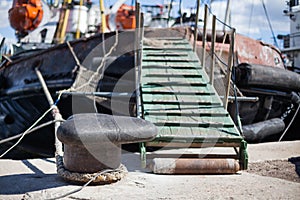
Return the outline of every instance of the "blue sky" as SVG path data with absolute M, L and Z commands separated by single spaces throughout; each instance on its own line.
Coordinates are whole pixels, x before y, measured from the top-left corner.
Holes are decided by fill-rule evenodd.
M 272 34 L 268 25 L 262 5 L 262 0 L 231 0 L 231 26 L 235 27 L 238 33 L 249 36 L 256 39 L 260 39 L 266 42 L 273 44 Z M 285 8 L 285 0 L 264 0 L 271 22 L 275 35 L 280 34 L 287 34 L 289 31 L 289 18 L 283 15 L 283 11 Z M 1 21 L 0 26 L 0 35 L 6 37 L 8 41 L 15 41 L 14 33 L 13 29 L 10 28 L 8 20 L 8 10 L 11 6 L 13 0 L 0 0 L 0 17 Z M 211 4 L 212 11 L 219 19 L 224 20 L 224 16 L 226 4 L 226 0 L 214 0 Z M 160 4 L 164 2 L 164 0 L 140 0 L 141 4 Z M 195 0 L 183 0 L 183 6 L 189 8 L 195 6 Z M 105 4 L 107 7 L 113 4 L 117 0 L 104 0 Z M 203 18 L 203 6 L 200 11 L 200 18 Z M 132 0 L 129 0 L 125 3 L 131 4 Z M 99 0 L 92 0 L 94 2 L 98 4 Z M 200 2 L 211 2 L 208 0 L 203 0 Z M 179 3 L 179 0 L 175 0 L 175 2 Z

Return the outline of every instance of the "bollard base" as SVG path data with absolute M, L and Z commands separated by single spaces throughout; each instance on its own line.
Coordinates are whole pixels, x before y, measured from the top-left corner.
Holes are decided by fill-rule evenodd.
M 107 143 L 109 144 L 103 143 L 105 144 L 96 144 L 87 146 L 81 145 L 83 146 L 71 145 L 65 145 L 64 152 L 64 165 L 67 170 L 75 172 L 92 173 L 98 172 L 104 169 L 115 169 L 119 167 L 121 162 L 121 145 L 119 144 Z

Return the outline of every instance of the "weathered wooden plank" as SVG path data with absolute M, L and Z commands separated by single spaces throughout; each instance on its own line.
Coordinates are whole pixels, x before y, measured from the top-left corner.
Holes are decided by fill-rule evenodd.
M 206 116 L 215 117 L 227 117 L 229 114 L 223 109 L 224 110 L 210 109 L 195 109 L 193 110 L 183 110 L 185 111 L 180 110 L 170 111 L 166 110 L 156 111 L 145 111 L 144 115 L 146 116 L 150 115 L 149 116 L 155 115 L 153 116 L 161 116 L 159 115 L 166 116 L 187 116 L 204 117 L 208 117 Z
M 152 86 L 158 86 L 156 85 L 161 86 L 186 86 L 190 87 L 197 86 L 207 86 L 207 83 L 200 83 L 196 81 L 192 83 L 188 82 L 169 81 L 154 81 L 149 80 L 149 82 L 142 79 L 143 85 L 144 83 L 145 87 L 147 87 L 151 85 Z
M 183 73 L 179 73 L 173 70 L 168 70 L 166 71 L 172 71 L 169 73 L 168 72 L 166 73 L 159 73 L 145 74 L 144 77 L 168 77 L 185 78 L 201 78 L 202 76 L 202 75 L 194 73 L 186 73 L 188 72 Z
M 198 86 L 189 86 L 191 85 L 185 86 L 174 86 L 168 85 L 170 86 L 162 85 L 143 85 L 142 87 L 143 93 L 154 93 L 152 94 L 159 93 L 170 93 L 174 92 L 175 95 L 177 91 L 179 94 L 180 92 L 184 93 L 199 94 L 214 94 L 216 93 L 212 90 L 210 85 Z
M 202 86 L 206 85 L 206 81 L 201 77 L 184 77 L 180 76 L 160 77 L 145 77 L 145 76 L 141 78 L 142 83 L 144 84 L 157 85 L 157 84 L 162 85 L 170 86 L 170 84 L 174 85 L 175 87 L 176 85 L 181 86 L 179 85 L 187 86 L 191 85 L 192 86 Z
M 143 64 L 142 68 L 149 66 L 163 66 L 161 67 L 168 66 L 172 66 L 172 68 L 187 67 L 199 68 L 200 70 L 202 67 L 203 66 L 196 62 L 169 62 L 165 60 L 163 61 L 153 61 L 147 60 L 149 61 L 144 61 Z
M 188 135 L 197 137 L 201 136 L 209 139 L 209 137 L 220 137 L 235 138 L 240 137 L 236 131 L 236 129 L 234 128 L 226 128 L 227 132 L 225 135 L 222 129 L 223 128 L 218 128 L 210 127 L 206 128 L 200 127 L 179 127 L 161 126 L 163 127 L 159 127 L 158 130 L 159 137 L 170 135 L 177 137 L 183 137 Z
M 176 113 L 180 113 L 177 115 L 183 114 L 184 117 L 185 113 L 192 113 L 191 115 L 192 117 L 194 112 L 195 114 L 195 115 L 200 113 L 202 117 L 203 116 L 208 116 L 212 115 L 219 116 L 225 115 L 228 116 L 228 113 L 220 106 L 221 107 L 211 106 L 210 109 L 207 105 L 206 107 L 196 106 L 192 107 L 184 106 L 186 108 L 176 109 L 171 109 L 171 107 L 165 107 L 161 109 L 157 105 L 151 106 L 147 104 L 145 106 L 145 116 L 152 113 L 161 113 L 161 115 L 165 115 L 167 114 L 172 115 L 176 115 Z M 166 106 L 171 106 L 169 105 L 163 105 Z M 155 115 L 160 115 L 158 114 L 157 114 Z
M 161 126 L 182 127 L 198 127 L 209 128 L 207 127 L 216 128 L 227 128 L 234 127 L 234 124 L 221 123 L 215 122 L 204 121 L 190 122 L 172 121 L 157 121 L 152 123 L 156 125 L 157 126 Z
M 157 57 L 144 57 L 143 60 L 145 62 L 151 61 L 154 62 L 152 61 L 159 62 L 171 62 L 184 63 L 188 62 L 189 64 L 189 62 L 194 63 L 198 63 L 199 61 L 195 59 L 191 59 L 187 57 L 187 58 L 184 59 L 175 57 L 167 57 L 163 58 Z
M 151 51 L 147 51 L 143 53 L 143 57 L 163 57 L 161 56 L 165 57 L 166 56 L 171 57 L 175 56 L 178 57 L 176 56 L 184 57 L 188 57 L 190 54 L 183 52 L 172 52 L 174 51 L 167 52 L 163 52 Z
M 171 100 L 157 99 L 154 99 L 150 100 L 143 100 L 144 104 L 150 104 L 155 105 L 153 104 L 170 105 L 180 105 L 178 106 L 187 105 L 195 105 L 193 106 L 200 105 L 217 105 L 217 106 L 221 105 L 221 102 L 217 101 L 219 102 L 200 100 L 196 101 L 182 100 Z
M 187 47 L 183 45 L 182 46 L 178 46 L 174 47 L 170 46 L 168 48 L 168 46 L 161 48 L 163 47 L 158 47 L 146 46 L 142 49 L 146 50 L 165 50 L 169 51 L 167 50 L 172 51 L 192 51 L 192 48 L 191 47 Z
M 187 56 L 189 57 L 199 59 L 199 57 L 192 51 L 180 51 L 164 49 L 156 49 L 152 50 L 143 50 L 143 56 L 151 56 L 151 54 L 155 55 L 158 54 L 162 54 L 179 55 Z
M 144 69 L 142 73 L 142 77 L 156 77 L 154 76 L 161 77 L 168 77 L 168 76 L 172 77 L 176 76 L 179 78 L 190 77 L 205 77 L 205 75 L 197 70 L 187 70 L 183 69 L 179 70 L 171 68 L 163 68 L 158 69 Z M 156 72 L 151 72 L 154 71 Z
M 195 89 L 195 91 L 187 90 L 186 91 L 178 90 L 147 90 L 147 88 L 143 88 L 146 90 L 143 90 L 143 94 L 150 94 L 157 95 L 155 94 L 168 95 L 177 95 L 175 96 L 180 95 L 214 95 L 216 94 L 211 91 L 200 90 L 196 91 Z
M 197 77 L 185 76 L 187 77 L 175 75 L 174 76 L 164 77 L 147 77 L 145 76 L 141 77 L 141 82 L 144 84 L 149 86 L 150 85 L 155 86 L 159 85 L 160 86 L 181 86 L 192 87 L 197 86 L 199 87 L 208 85 L 206 78 L 207 77 Z
M 154 58 L 152 59 L 159 58 L 166 58 L 164 59 L 173 58 L 178 60 L 182 59 L 183 60 L 191 59 L 200 61 L 199 60 L 199 57 L 191 52 L 182 51 L 166 50 L 155 50 L 149 51 L 150 50 L 143 52 L 142 60 L 143 59 L 149 59 Z
M 204 94 L 198 95 L 185 95 L 181 94 L 177 95 L 171 94 L 148 94 L 143 93 L 143 101 L 145 101 L 145 103 L 150 102 L 165 102 L 169 101 L 182 103 L 180 102 L 189 102 L 197 104 L 199 102 L 206 102 L 204 103 L 210 102 L 213 104 L 211 105 L 219 104 L 221 103 L 220 99 L 215 95 L 202 95 Z
M 198 116 L 195 112 L 193 115 L 188 115 L 186 112 L 186 115 L 177 115 L 163 114 L 155 115 L 153 113 L 145 115 L 145 119 L 155 122 L 162 121 L 167 121 L 186 122 L 191 122 L 195 123 L 199 122 L 200 123 L 204 121 L 210 123 L 208 122 L 215 123 L 223 123 L 228 124 L 232 123 L 232 121 L 230 117 L 226 117 L 229 116 L 225 114 L 219 115 L 215 114 L 213 115 L 210 113 L 204 114 L 198 113 Z
M 221 105 L 194 105 L 176 104 L 151 104 L 150 102 L 147 104 L 143 104 L 144 110 L 147 111 L 158 111 L 165 110 L 170 111 L 179 110 L 183 111 L 188 110 L 207 109 L 214 108 L 221 108 L 223 107 L 221 103 Z
M 181 47 L 191 48 L 191 44 L 190 46 L 189 42 L 185 41 L 181 41 L 175 42 L 165 40 L 165 41 L 160 42 L 160 44 L 163 44 L 163 46 L 155 45 L 156 44 L 152 45 L 147 45 L 149 44 L 144 45 L 143 50 L 144 48 L 147 49 L 149 47 L 158 47 L 160 49 L 164 49 L 170 47 L 168 48 Z
M 203 73 L 199 70 L 199 67 L 194 66 L 190 65 L 190 66 L 184 64 L 180 65 L 173 65 L 175 66 L 169 65 L 159 65 L 155 64 L 157 65 L 143 65 L 143 73 L 146 70 L 160 70 L 160 71 L 168 69 L 172 69 L 178 71 L 176 70 L 187 71 L 191 72 L 194 71 L 194 73 Z M 202 69 L 202 66 L 201 67 Z
M 151 37 L 151 39 L 158 40 L 164 40 L 179 41 L 188 41 L 183 37 L 177 37 L 173 36 L 175 37 Z
M 203 74 L 203 71 L 199 71 L 202 70 L 202 66 L 199 66 L 201 67 L 189 63 L 185 63 L 177 64 L 176 62 L 176 65 L 166 64 L 161 63 L 159 64 L 155 62 L 156 63 L 150 63 L 148 62 L 143 65 L 142 70 L 143 70 L 142 72 L 143 74 L 144 70 L 152 70 L 149 72 L 153 72 L 155 70 L 164 70 L 168 69 L 177 70 L 191 71 L 195 71 L 195 73 L 199 73 Z
M 167 122 L 165 123 L 172 122 L 176 122 L 180 123 L 179 125 L 180 127 L 182 122 L 182 124 L 189 123 L 198 124 L 205 123 L 212 124 L 216 124 L 232 125 L 232 121 L 227 117 L 223 115 L 224 116 L 214 116 L 216 115 L 210 116 L 195 116 L 197 115 L 189 116 L 181 116 L 163 115 L 145 115 L 145 119 L 154 123 L 159 122 Z
M 194 58 L 197 60 L 199 60 L 199 58 L 194 56 L 194 55 L 188 52 L 184 51 L 146 51 L 144 52 L 143 53 L 142 58 L 174 58 L 179 60 L 181 57 L 181 59 Z

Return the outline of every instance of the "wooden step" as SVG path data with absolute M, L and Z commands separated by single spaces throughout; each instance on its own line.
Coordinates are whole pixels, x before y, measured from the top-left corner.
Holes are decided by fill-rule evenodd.
M 170 57 L 177 56 L 186 56 L 190 55 L 188 53 L 176 52 L 145 52 L 142 54 L 146 57 L 159 57 L 166 56 Z
M 197 102 L 211 102 L 215 105 L 216 103 L 220 103 L 220 99 L 215 95 L 192 95 L 186 95 L 178 94 L 180 95 L 168 94 L 152 94 L 148 93 L 148 94 L 143 93 L 142 95 L 143 101 L 149 102 L 154 101 L 160 101 L 158 100 L 165 101 L 169 101 L 188 102 L 195 102 L 195 105 L 198 105 Z
M 181 77 L 188 76 L 193 76 L 193 75 L 197 76 L 206 77 L 206 75 L 200 72 L 200 70 L 193 69 L 193 70 L 188 69 L 188 70 L 181 69 L 179 70 L 177 69 L 175 70 L 171 68 L 168 68 L 164 69 L 156 69 L 154 70 L 144 69 L 142 73 L 142 76 L 146 77 L 149 76 L 156 76 L 154 75 L 158 74 L 158 76 L 165 76 L 169 74 L 172 75 L 181 75 Z M 162 74 L 164 75 L 159 75 Z
M 145 120 L 150 121 L 153 123 L 160 122 L 170 122 L 168 121 L 174 122 L 172 121 L 183 123 L 204 123 L 202 122 L 209 123 L 215 123 L 228 124 L 232 124 L 232 123 L 231 119 L 225 116 L 200 116 L 200 113 L 197 117 L 197 115 L 192 116 L 186 115 L 187 116 L 169 115 L 145 115 Z
M 175 104 L 147 104 L 143 103 L 144 111 L 160 111 L 164 110 L 171 111 L 175 111 L 179 110 L 182 111 L 189 110 L 206 109 L 219 108 L 223 108 L 223 106 L 221 105 L 193 105 Z
M 242 139 L 241 138 L 234 127 L 228 127 L 224 130 L 223 127 L 185 127 L 181 126 L 177 127 L 171 126 L 157 126 L 159 132 L 158 133 L 158 137 L 170 137 L 183 138 L 187 136 L 197 137 L 204 137 L 204 139 L 208 139 L 216 137 L 217 138 L 227 137 L 227 139 L 238 138 Z
M 224 111 L 225 112 L 219 112 L 204 110 L 202 110 L 198 109 L 200 110 L 189 111 L 191 112 L 178 110 L 176 111 L 170 111 L 166 110 L 156 111 L 145 111 L 144 115 L 148 115 L 163 116 L 190 116 L 205 117 L 209 116 L 210 117 L 225 117 L 230 115 L 228 113 Z
M 146 46 L 144 46 L 143 50 L 157 50 L 172 51 L 192 51 L 192 48 L 190 47 L 162 47 L 164 48 L 160 47 Z
M 168 126 L 172 127 L 172 126 L 176 127 L 180 126 L 181 127 L 205 127 L 222 128 L 227 128 L 234 127 L 234 125 L 232 124 L 223 123 L 213 122 L 208 122 L 204 121 L 200 122 L 190 122 L 172 121 L 162 121 L 160 122 L 155 122 L 153 123 L 157 126 Z
M 184 101 L 168 100 L 153 100 L 151 101 L 143 101 L 145 105 L 146 104 L 162 104 L 166 105 L 171 104 L 188 105 L 221 105 L 220 102 L 204 101 Z
M 187 74 L 189 73 L 181 74 L 179 73 L 177 74 L 173 72 L 174 73 L 169 73 L 161 74 L 157 73 L 147 74 L 143 77 L 171 77 L 186 78 L 202 78 L 202 75 L 198 74 L 191 73 Z
M 148 39 L 152 40 L 150 39 L 157 40 L 179 40 L 177 41 L 187 40 L 183 37 L 150 37 Z
M 183 64 L 178 66 L 177 64 L 177 66 L 167 65 L 160 65 L 156 64 L 158 65 L 145 65 L 144 64 L 143 69 L 171 69 L 178 70 L 176 69 L 191 70 L 197 70 L 199 67 L 194 66 L 196 65 L 191 66 L 185 65 Z
M 191 83 L 183 82 L 173 81 L 169 81 L 153 82 L 149 81 L 149 82 L 142 83 L 145 85 L 151 85 L 166 86 L 205 86 L 208 84 L 206 83 Z
M 186 86 L 161 86 L 151 85 L 148 87 L 145 86 L 147 85 L 143 85 L 142 88 L 142 92 L 146 94 L 172 94 L 176 95 L 180 94 L 187 95 L 206 95 L 215 94 L 215 93 L 210 87 L 212 86 L 208 85 L 200 87 Z
M 155 65 L 164 66 L 173 66 L 175 67 L 171 67 L 173 68 L 185 66 L 188 67 L 193 67 L 197 68 L 202 69 L 202 67 L 199 62 L 170 62 L 167 60 L 162 61 L 164 62 L 149 61 L 143 62 L 143 67 L 146 66 L 151 66 Z
M 148 91 L 143 89 L 143 94 L 150 94 L 157 95 L 155 94 L 166 95 L 172 95 L 170 94 L 177 95 L 211 95 L 215 94 L 214 92 L 210 91 L 190 91 L 192 90 L 188 91 L 175 90 L 169 91 L 171 90 L 152 90 Z
M 166 62 L 164 61 L 173 62 L 179 62 L 177 63 L 185 62 L 189 62 L 193 63 L 197 62 L 198 63 L 199 61 L 195 59 L 189 59 L 191 58 L 183 59 L 185 58 L 180 58 L 174 57 L 176 58 L 170 57 L 161 58 L 155 57 L 151 58 L 147 57 L 145 57 L 141 60 L 143 60 L 143 62 L 151 61 L 156 62 Z

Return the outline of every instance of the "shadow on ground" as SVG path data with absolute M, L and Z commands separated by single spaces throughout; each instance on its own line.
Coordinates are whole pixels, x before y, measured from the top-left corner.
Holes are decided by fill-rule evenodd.
M 23 194 L 29 192 L 58 187 L 67 185 L 67 183 L 55 173 L 51 174 L 46 174 L 44 173 L 39 169 L 27 160 L 22 160 L 23 164 L 27 166 L 33 173 L 8 175 L 0 177 L 0 194 Z
M 68 184 L 61 179 L 57 174 L 46 174 L 42 175 L 32 174 L 19 174 L 17 175 L 12 175 L 4 176 L 0 177 L 0 194 L 23 194 L 29 192 L 37 191 L 45 189 L 53 188 L 68 185 Z

